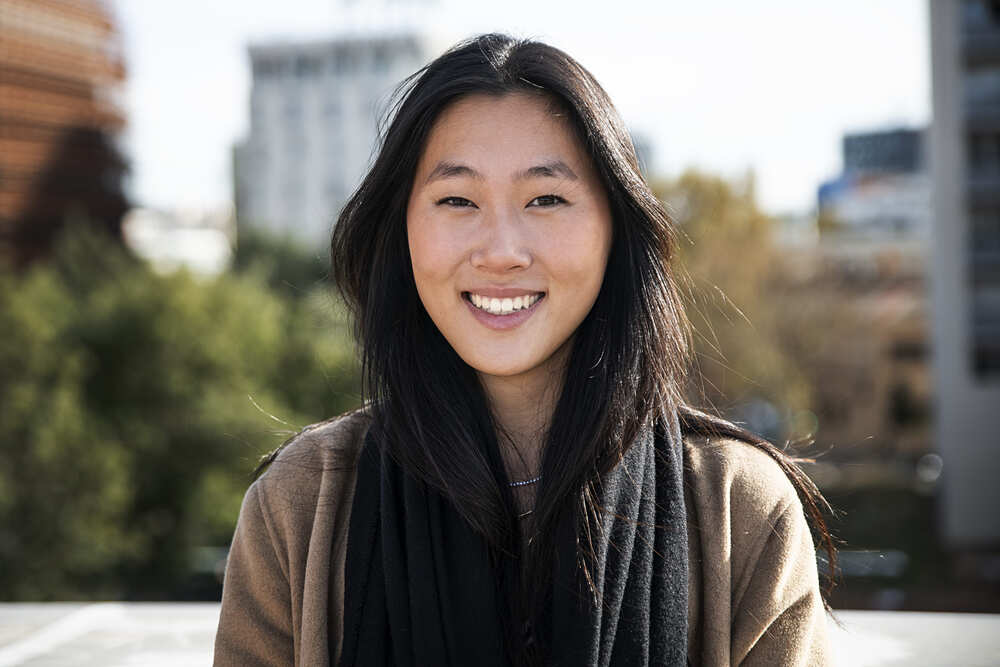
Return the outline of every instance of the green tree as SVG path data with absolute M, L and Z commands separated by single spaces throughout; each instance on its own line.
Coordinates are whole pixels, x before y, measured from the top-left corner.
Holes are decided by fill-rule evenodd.
M 162 277 L 126 255 L 119 246 L 91 233 L 70 233 L 61 241 L 54 261 L 18 275 L 0 272 L 0 369 L 0 531 L 0 599 L 17 600 L 100 598 L 158 599 L 185 595 L 194 546 L 227 544 L 250 473 L 259 457 L 301 426 L 355 407 L 360 397 L 354 349 L 342 309 L 323 287 L 295 300 L 269 287 L 267 271 L 259 267 L 207 281 L 182 272 Z
M 309 249 L 290 237 L 279 237 L 260 229 L 244 225 L 239 228 L 232 269 L 237 273 L 254 272 L 263 277 L 272 290 L 296 299 L 307 295 L 326 284 L 329 272 L 329 248 Z

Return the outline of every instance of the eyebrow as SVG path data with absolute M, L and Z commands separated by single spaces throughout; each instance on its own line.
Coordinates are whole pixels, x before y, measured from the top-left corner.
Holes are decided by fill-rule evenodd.
M 567 164 L 560 160 L 554 160 L 528 168 L 515 175 L 515 180 L 525 180 L 533 178 L 554 178 L 561 177 L 571 180 L 578 180 L 578 176 Z M 484 175 L 472 168 L 463 164 L 446 161 L 440 161 L 425 180 L 425 185 L 435 180 L 466 176 L 478 181 L 484 180 Z

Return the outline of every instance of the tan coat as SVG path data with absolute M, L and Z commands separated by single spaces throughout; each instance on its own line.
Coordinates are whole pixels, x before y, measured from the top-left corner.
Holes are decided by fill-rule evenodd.
M 801 505 L 790 482 L 770 457 L 751 445 L 732 440 L 706 441 L 685 441 L 685 485 L 689 539 L 689 661 L 696 665 L 823 665 L 829 662 L 825 614 L 819 593 L 814 548 Z M 305 428 L 282 452 L 273 465 L 246 491 L 226 569 L 221 613 L 215 648 L 215 665 L 329 665 L 328 628 L 333 627 L 339 653 L 342 617 L 331 624 L 328 614 L 342 612 L 346 546 L 357 459 L 370 418 L 359 411 Z

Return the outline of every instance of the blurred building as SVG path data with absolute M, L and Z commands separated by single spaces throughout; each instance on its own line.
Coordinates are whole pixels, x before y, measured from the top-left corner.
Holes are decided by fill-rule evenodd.
M 934 119 L 930 138 L 934 188 L 934 219 L 931 273 L 937 406 L 936 436 L 944 462 L 942 530 L 949 545 L 958 548 L 998 548 L 1000 543 L 1000 433 L 995 419 L 1000 407 L 1000 2 L 983 0 L 940 2 L 929 1 Z
M 925 239 L 929 236 L 931 217 L 931 186 L 924 156 L 924 131 L 902 128 L 893 130 L 848 134 L 843 139 L 843 173 L 835 179 L 823 183 L 818 190 L 819 217 L 824 232 L 832 232 L 876 240 Z
M 197 275 L 212 276 L 220 274 L 230 266 L 235 232 L 231 210 L 194 210 L 166 211 L 140 208 L 130 209 L 123 219 L 122 227 L 125 243 L 135 254 L 148 262 L 157 272 L 168 273 L 184 268 Z
M 842 141 L 843 170 L 840 175 L 820 185 L 814 227 L 790 218 L 782 221 L 778 241 L 789 251 L 783 260 L 787 283 L 804 303 L 823 303 L 829 312 L 835 312 L 843 330 L 827 339 L 808 364 L 817 378 L 815 393 L 819 443 L 831 447 L 832 459 L 915 461 L 932 450 L 930 411 L 932 396 L 928 336 L 929 311 L 926 287 L 928 248 L 932 217 L 931 180 L 927 168 L 926 133 L 920 129 L 898 128 L 847 134 Z
M 418 32 L 403 29 L 380 33 L 370 29 L 349 32 L 322 42 L 256 45 L 249 48 L 252 70 L 252 88 L 250 102 L 250 128 L 248 137 L 234 149 L 235 200 L 238 223 L 296 239 L 312 245 L 326 243 L 336 214 L 360 181 L 376 149 L 378 119 L 387 106 L 397 84 L 424 64 L 427 50 Z
M 789 313 L 816 313 L 815 320 L 828 322 L 827 328 L 814 330 L 815 343 L 798 353 L 797 360 L 811 379 L 816 440 L 828 461 L 915 461 L 933 450 L 930 420 L 931 382 L 928 336 L 928 300 L 926 294 L 926 251 L 923 243 L 912 241 L 880 241 L 824 235 L 817 239 L 802 231 L 777 237 L 783 251 L 773 287 Z M 806 223 L 782 221 L 804 229 Z
M 122 191 L 126 165 L 115 142 L 126 121 L 121 100 L 125 71 L 120 39 L 106 3 L 96 0 L 0 0 L 0 249 L 0 260 L 23 264 L 47 253 L 55 235 L 64 224 L 93 223 L 118 235 L 121 218 L 127 207 Z

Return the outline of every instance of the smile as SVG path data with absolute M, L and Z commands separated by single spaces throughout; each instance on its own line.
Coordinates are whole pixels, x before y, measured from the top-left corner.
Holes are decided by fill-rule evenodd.
M 509 315 L 529 308 L 539 301 L 545 293 L 527 293 L 520 296 L 500 298 L 484 296 L 473 293 L 467 292 L 462 295 L 478 309 L 493 315 Z

